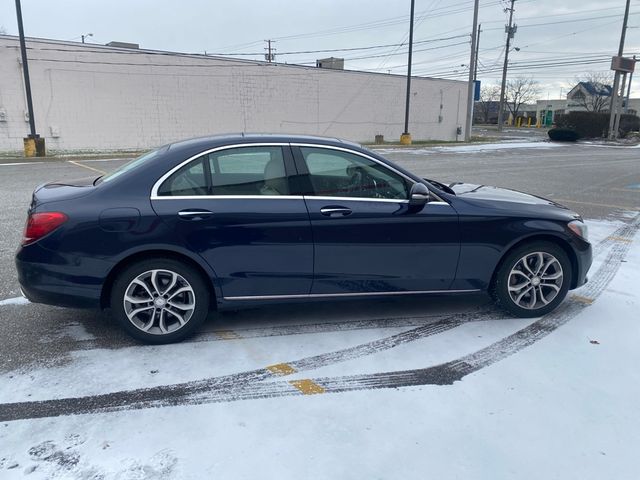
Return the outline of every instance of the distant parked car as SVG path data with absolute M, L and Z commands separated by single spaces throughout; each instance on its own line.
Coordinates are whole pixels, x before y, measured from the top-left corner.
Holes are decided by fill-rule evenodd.
M 24 296 L 34 302 L 73 307 L 109 308 L 127 333 L 146 343 L 177 342 L 195 331 L 211 310 L 286 301 L 330 300 L 342 297 L 367 297 L 488 291 L 499 305 L 515 316 L 538 317 L 557 307 L 569 290 L 583 285 L 592 260 L 586 227 L 579 215 L 551 201 L 510 190 L 460 183 L 448 185 L 418 177 L 378 155 L 355 144 L 335 139 L 296 136 L 236 135 L 187 140 L 159 148 L 102 177 L 45 184 L 34 191 L 23 240 L 15 259 Z

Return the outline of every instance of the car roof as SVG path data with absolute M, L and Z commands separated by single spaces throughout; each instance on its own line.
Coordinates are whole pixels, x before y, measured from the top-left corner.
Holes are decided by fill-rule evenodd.
M 179 150 L 197 148 L 213 148 L 220 146 L 238 143 L 308 143 L 339 146 L 346 146 L 362 148 L 360 144 L 336 138 L 317 136 L 286 134 L 261 134 L 239 133 L 237 134 L 230 134 L 200 137 L 180 141 L 172 143 L 168 146 L 169 150 Z

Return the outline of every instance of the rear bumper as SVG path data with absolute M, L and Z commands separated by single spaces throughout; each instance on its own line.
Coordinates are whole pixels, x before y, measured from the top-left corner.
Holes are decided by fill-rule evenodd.
M 110 264 L 97 260 L 66 256 L 46 250 L 37 244 L 19 248 L 15 259 L 18 278 L 23 295 L 31 302 L 65 307 L 80 308 L 99 308 L 103 284 Z

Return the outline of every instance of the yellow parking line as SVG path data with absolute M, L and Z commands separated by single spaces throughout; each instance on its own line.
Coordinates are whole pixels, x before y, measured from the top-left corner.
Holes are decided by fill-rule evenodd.
M 609 240 L 610 240 L 628 243 L 632 243 L 632 240 L 628 238 L 617 236 L 610 236 L 606 238 Z
M 307 379 L 302 380 L 298 380 L 288 382 L 302 393 L 302 394 L 307 395 L 320 394 L 325 393 L 325 389 L 311 380 Z
M 591 298 L 583 296 L 577 295 L 572 295 L 571 298 L 575 301 L 588 305 L 591 305 L 595 300 Z
M 68 163 L 90 170 L 91 170 L 104 175 L 106 172 L 102 170 L 95 168 L 79 163 L 75 161 L 68 161 Z
M 235 332 L 231 330 L 218 330 L 213 332 L 219 337 L 224 340 L 231 340 L 243 338 Z
M 294 373 L 297 371 L 292 367 L 284 362 L 279 364 L 272 365 L 265 368 L 275 375 L 282 376 L 289 375 Z

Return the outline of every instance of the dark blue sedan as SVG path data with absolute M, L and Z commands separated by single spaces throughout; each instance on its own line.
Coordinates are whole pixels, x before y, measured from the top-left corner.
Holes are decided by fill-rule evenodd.
M 103 177 L 43 185 L 34 191 L 22 244 L 15 258 L 23 294 L 33 302 L 74 307 L 110 308 L 122 327 L 135 338 L 150 343 L 177 342 L 195 331 L 214 307 L 220 309 L 282 301 L 330 300 L 343 297 L 489 292 L 499 305 L 515 316 L 538 317 L 557 307 L 569 290 L 583 285 L 592 259 L 585 225 L 578 214 L 549 200 L 514 191 L 485 186 L 462 184 L 446 185 L 417 176 L 359 145 L 335 139 L 295 136 L 237 135 L 194 139 L 167 145 L 144 155 Z

